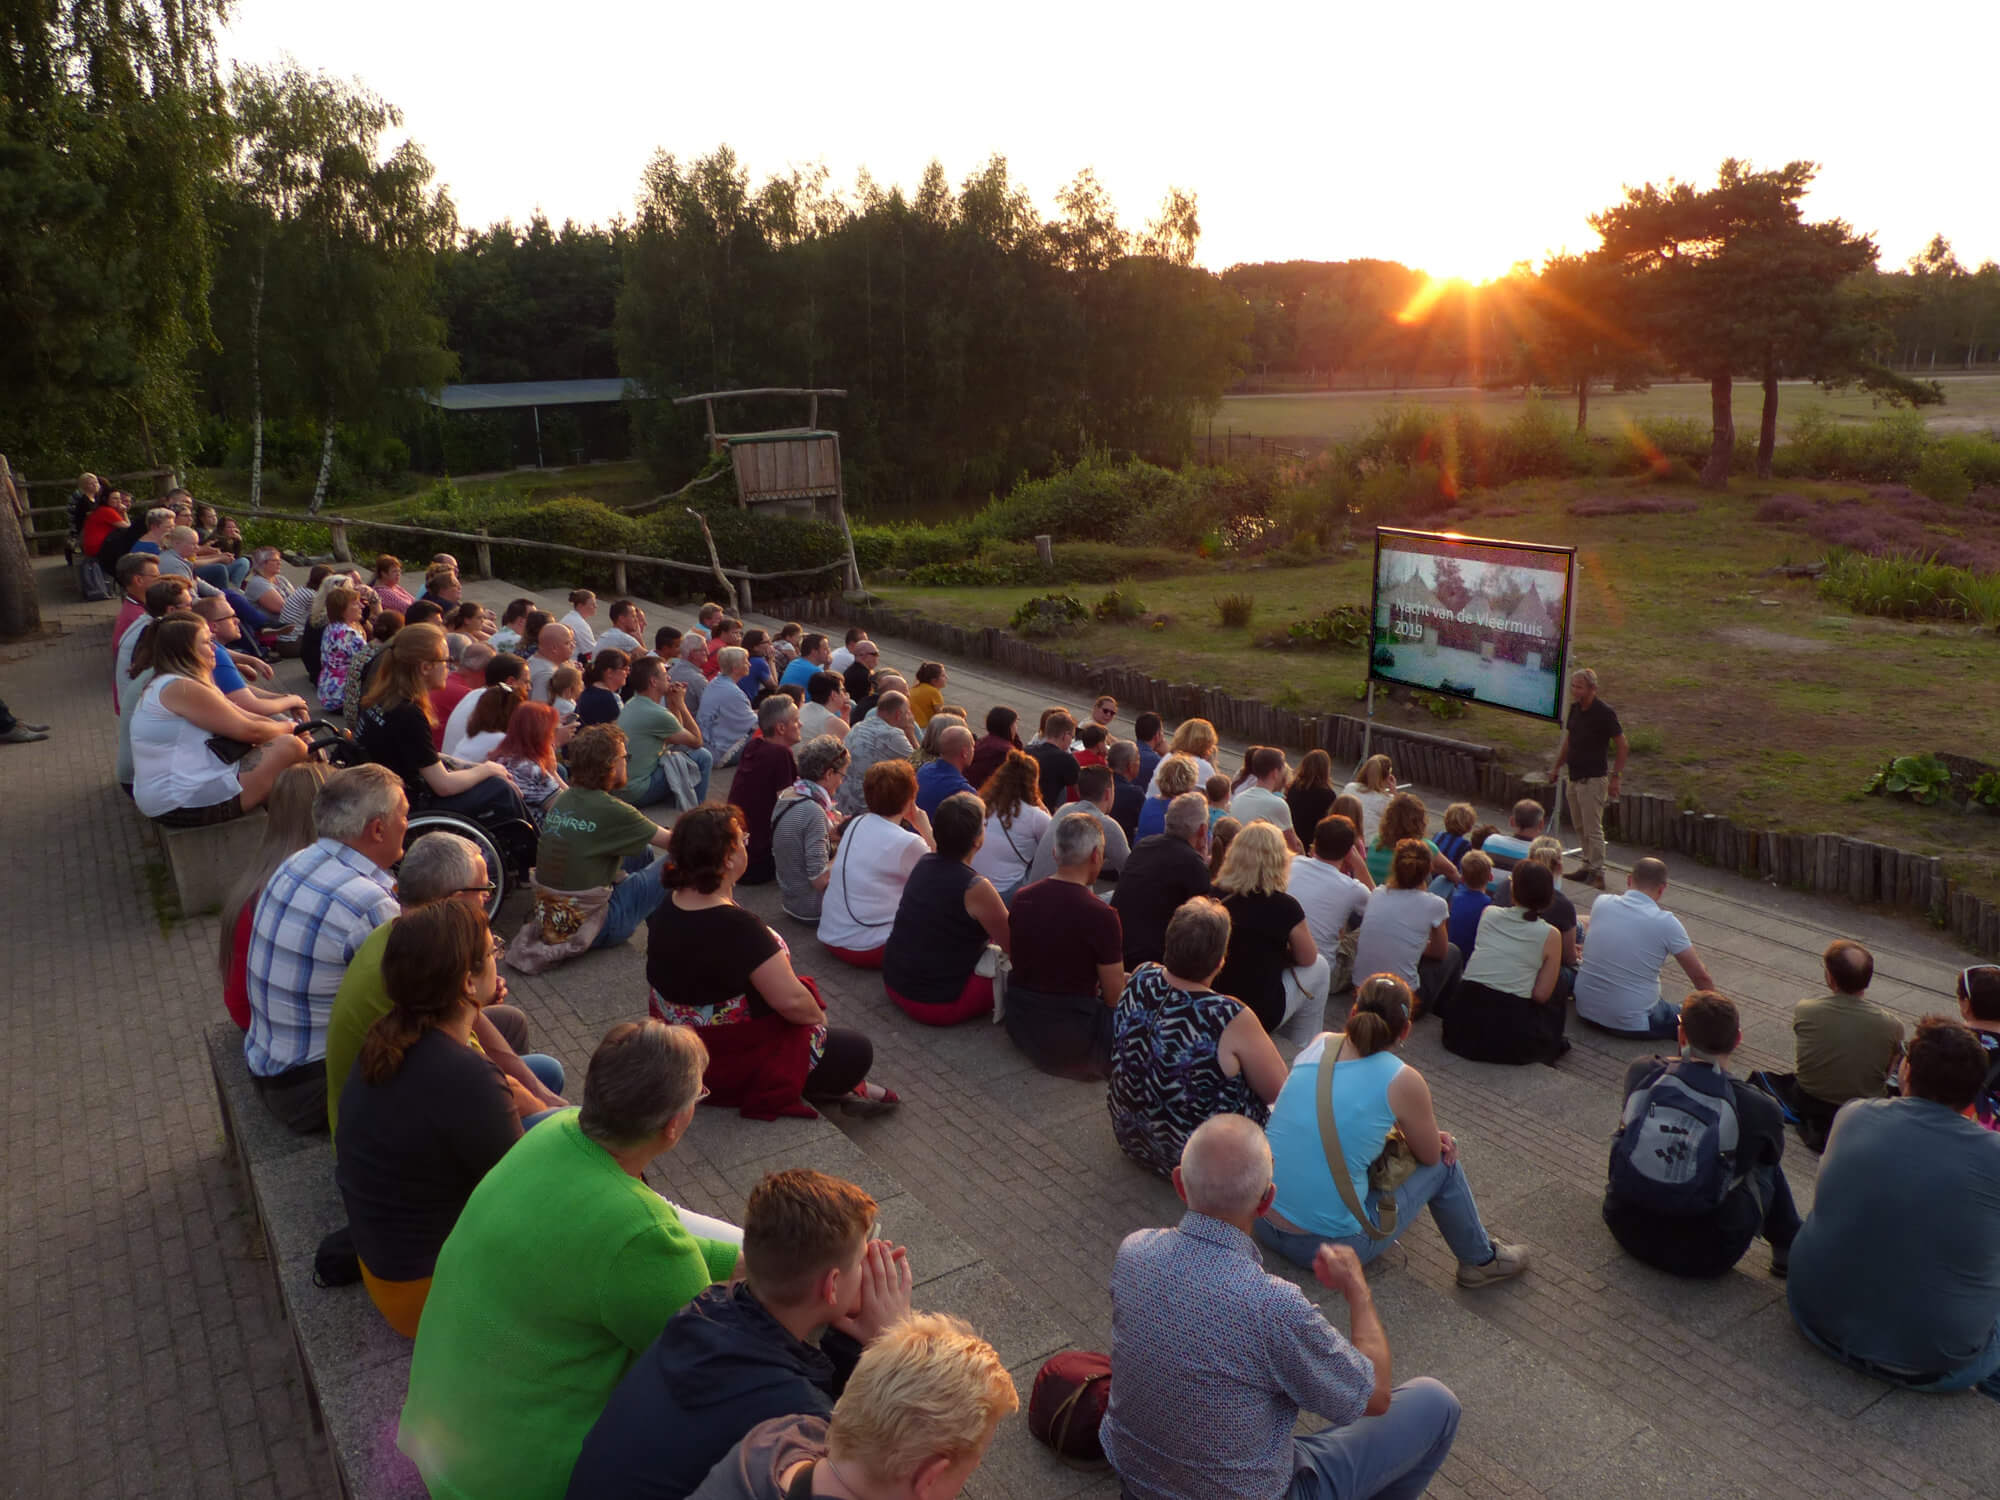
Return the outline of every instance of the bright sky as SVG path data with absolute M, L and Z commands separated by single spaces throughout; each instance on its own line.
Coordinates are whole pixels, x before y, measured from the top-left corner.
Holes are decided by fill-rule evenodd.
M 879 181 L 913 187 L 933 155 L 956 185 L 997 151 L 1046 213 L 1077 170 L 1093 166 L 1131 227 L 1144 223 L 1171 184 L 1199 195 L 1203 262 L 1374 257 L 1480 280 L 1553 250 L 1594 245 L 1585 215 L 1615 200 L 1623 182 L 1711 176 L 1728 154 L 1770 167 L 1799 156 L 1824 164 L 1807 210 L 1875 233 L 1885 266 L 1898 266 L 1941 231 L 1968 265 L 2000 257 L 2000 196 L 1990 191 L 1991 99 L 1959 65 L 2000 45 L 2000 7 L 1987 0 L 1938 0 L 1914 13 L 1811 11 L 1763 0 L 1681 0 L 1665 9 L 1558 0 L 1528 8 L 1439 0 L 1421 7 L 1250 0 L 1230 6 L 1023 0 L 1003 7 L 869 2 L 845 8 L 762 0 L 698 6 L 683 0 L 487 0 L 475 6 L 432 0 L 237 0 L 223 53 L 236 61 L 299 63 L 363 82 L 401 108 L 469 226 L 541 212 L 588 221 L 631 215 L 642 166 L 658 147 L 688 159 L 728 142 L 758 180 L 773 171 L 823 162 L 842 186 L 865 164 Z

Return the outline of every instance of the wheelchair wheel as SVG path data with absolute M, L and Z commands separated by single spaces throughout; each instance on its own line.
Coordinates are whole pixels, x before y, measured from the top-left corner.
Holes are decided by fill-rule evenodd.
M 446 812 L 420 811 L 411 813 L 404 847 L 406 852 L 413 842 L 427 833 L 444 832 L 466 838 L 479 850 L 494 888 L 484 903 L 489 922 L 496 917 L 509 889 L 510 874 L 499 845 L 488 831 L 470 819 Z

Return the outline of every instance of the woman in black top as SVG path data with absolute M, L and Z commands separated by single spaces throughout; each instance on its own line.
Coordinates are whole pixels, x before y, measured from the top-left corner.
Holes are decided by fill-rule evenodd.
M 439 1251 L 474 1189 L 523 1131 L 506 1076 L 471 1044 L 475 1016 L 494 999 L 497 984 L 494 947 L 485 915 L 467 902 L 445 899 L 396 918 L 384 949 L 380 973 L 393 1008 L 372 1025 L 341 1093 L 335 1173 L 370 1296 L 394 1329 L 412 1338 Z
M 1328 963 L 1318 952 L 1299 902 L 1285 890 L 1291 859 L 1279 830 L 1260 819 L 1243 828 L 1234 841 L 1213 888 L 1232 919 L 1227 959 L 1213 987 L 1242 1001 L 1272 1033 L 1296 1016 L 1305 1030 L 1300 1044 L 1321 1030 L 1328 987 Z
M 951 1025 L 992 1011 L 994 976 L 977 972 L 990 944 L 1006 954 L 1010 943 L 1008 909 L 991 881 L 973 871 L 969 862 L 983 841 L 987 810 L 978 795 L 962 791 L 945 799 L 930 818 L 936 851 L 919 860 L 907 881 L 886 946 L 882 972 L 888 998 L 912 1018 L 929 1025 Z
M 451 668 L 443 630 L 434 624 L 416 624 L 399 630 L 362 698 L 356 740 L 369 760 L 389 767 L 403 779 L 413 808 L 455 811 L 486 824 L 512 818 L 528 825 L 528 812 L 505 767 L 492 761 L 466 766 L 449 766 L 437 752 L 433 737 L 435 722 L 428 695 L 443 683 Z M 523 851 L 532 865 L 531 848 Z
M 734 901 L 734 890 L 749 860 L 744 813 L 734 805 L 709 803 L 682 813 L 671 831 L 665 880 L 670 892 L 648 919 L 647 973 L 650 1011 L 661 1021 L 694 1029 L 709 1050 L 704 1082 L 711 1104 L 736 1106 L 754 1119 L 814 1113 L 807 1101 L 840 1103 L 851 1112 L 879 1113 L 900 1102 L 895 1092 L 865 1080 L 874 1052 L 864 1033 L 828 1026 L 826 1009 L 813 983 L 796 975 L 785 943 L 763 920 Z
M 577 721 L 583 727 L 616 722 L 623 708 L 620 690 L 626 681 L 631 663 L 626 653 L 615 648 L 599 648 L 584 668 L 585 687 L 577 702 Z

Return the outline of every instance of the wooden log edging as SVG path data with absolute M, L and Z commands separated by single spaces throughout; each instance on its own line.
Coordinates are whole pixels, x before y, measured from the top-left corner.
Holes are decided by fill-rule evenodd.
M 1835 833 L 1797 834 L 1744 828 L 1728 817 L 1702 812 L 1659 794 L 1626 792 L 1607 807 L 1607 827 L 1619 841 L 1805 891 L 1918 913 L 1980 954 L 2000 956 L 2000 905 L 1955 886 L 1941 859 Z M 1173 719 L 1204 716 L 1223 734 L 1296 750 L 1323 748 L 1341 768 L 1358 762 L 1366 722 L 1350 714 L 1304 714 L 1200 684 L 1169 682 L 1123 664 L 1092 664 L 991 627 L 957 626 L 905 610 L 817 596 L 789 602 L 787 613 L 835 619 L 921 643 L 945 655 L 983 662 L 1089 694 L 1110 693 L 1124 705 L 1141 704 Z M 1504 768 L 1492 747 L 1376 723 L 1372 746 L 1392 756 L 1403 778 L 1504 807 L 1525 798 L 1553 807 L 1555 788 Z

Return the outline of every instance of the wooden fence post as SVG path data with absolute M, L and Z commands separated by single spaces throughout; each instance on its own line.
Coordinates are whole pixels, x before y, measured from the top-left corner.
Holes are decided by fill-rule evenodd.
M 1048 534 L 1038 534 L 1033 539 L 1038 561 L 1045 567 L 1053 567 L 1052 536 Z
M 338 562 L 352 562 L 346 531 L 346 522 L 339 518 L 333 518 L 329 523 L 333 556 Z
M 628 593 L 627 568 L 623 559 L 614 560 L 613 571 L 614 593 L 623 596 Z
M 494 579 L 488 530 L 484 526 L 477 528 L 478 539 L 475 544 L 475 558 L 480 577 L 487 580 Z

